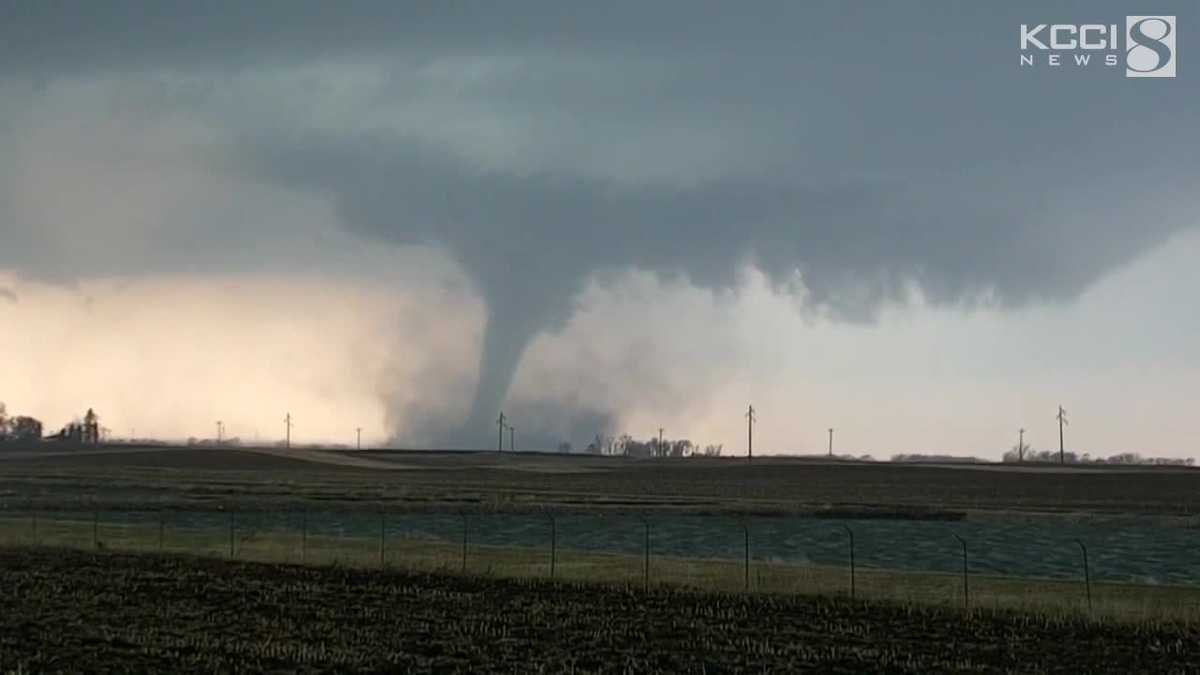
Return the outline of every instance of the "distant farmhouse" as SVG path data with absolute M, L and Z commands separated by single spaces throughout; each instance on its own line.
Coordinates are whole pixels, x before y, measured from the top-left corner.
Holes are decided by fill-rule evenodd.
M 82 421 L 77 420 L 66 425 L 56 434 L 49 436 L 47 440 L 64 442 L 85 445 L 98 445 L 102 439 L 101 429 L 98 415 L 89 407 Z
M 102 442 L 105 429 L 101 427 L 99 417 L 94 410 L 89 408 L 81 421 L 77 419 L 63 427 L 58 433 L 48 436 L 43 436 L 43 423 L 35 418 L 27 416 L 8 416 L 5 405 L 0 402 L 0 442 L 36 443 L 46 441 L 64 443 L 75 445 L 97 445 Z

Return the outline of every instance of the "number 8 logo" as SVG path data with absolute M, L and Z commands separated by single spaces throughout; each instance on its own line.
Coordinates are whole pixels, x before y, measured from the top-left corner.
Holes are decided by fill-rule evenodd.
M 1175 17 L 1157 16 L 1135 17 L 1127 17 L 1126 77 L 1175 77 L 1175 72 Z

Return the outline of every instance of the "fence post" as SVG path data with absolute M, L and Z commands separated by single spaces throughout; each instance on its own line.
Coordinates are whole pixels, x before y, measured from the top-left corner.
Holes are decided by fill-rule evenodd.
M 301 552 L 302 564 L 307 564 L 307 536 L 308 516 L 307 509 L 303 507 L 302 512 Z
M 964 608 L 969 611 L 969 593 L 968 570 L 968 561 L 967 542 L 955 533 L 951 533 L 953 537 L 959 541 L 962 547 L 963 591 Z
M 384 569 L 386 565 L 385 558 L 386 525 L 386 514 L 381 511 L 380 518 L 380 528 L 379 551 L 379 560 L 380 568 Z
M 556 518 L 553 513 L 547 512 L 546 514 L 550 522 L 551 531 L 550 550 L 550 578 L 552 581 L 555 577 L 556 569 Z
M 650 569 L 650 548 L 651 544 L 650 531 L 650 524 L 647 518 L 639 514 L 639 518 L 642 522 L 645 528 L 643 577 L 644 586 L 644 590 L 648 591 L 649 587 Z
M 464 575 L 467 570 L 468 531 L 468 518 L 465 512 L 460 512 L 460 516 L 463 521 L 463 532 L 461 558 L 461 571 Z
M 849 539 L 849 560 L 850 582 L 850 595 L 851 599 L 855 599 L 856 590 L 855 585 L 855 548 L 854 533 L 848 526 L 843 524 L 842 527 L 848 535 Z
M 98 510 L 94 510 L 93 517 L 93 549 L 99 549 L 98 530 L 98 520 L 99 522 Z
M 165 510 L 160 509 L 159 513 L 158 544 L 158 549 L 160 553 L 164 550 L 164 540 L 165 518 Z
M 229 513 L 229 559 L 233 560 L 235 556 L 235 515 L 231 506 Z
M 1076 538 L 1076 542 L 1080 548 L 1082 553 L 1087 603 L 1089 614 L 1092 610 L 1092 596 L 1090 586 L 1090 574 L 1087 549 L 1084 543 Z
M 749 525 L 748 521 L 743 521 L 742 525 L 744 532 L 744 590 L 748 592 L 750 589 L 750 540 Z

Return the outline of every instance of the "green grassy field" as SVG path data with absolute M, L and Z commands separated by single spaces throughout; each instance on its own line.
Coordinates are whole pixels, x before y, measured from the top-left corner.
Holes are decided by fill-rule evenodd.
M 850 595 L 851 578 L 848 566 L 795 565 L 761 560 L 725 560 L 672 557 L 651 554 L 647 571 L 645 556 L 554 548 L 552 564 L 550 547 L 486 546 L 468 541 L 464 552 L 463 542 L 409 537 L 317 536 L 292 530 L 239 530 L 235 516 L 232 528 L 186 528 L 151 522 L 140 524 L 101 522 L 81 513 L 67 517 L 62 514 L 0 518 L 0 545 L 133 552 L 157 552 L 265 562 L 447 572 L 508 578 L 547 578 L 614 585 L 686 587 L 711 591 L 811 595 Z M 970 608 L 1004 608 L 1048 614 L 1089 614 L 1096 618 L 1128 622 L 1200 619 L 1200 587 L 1092 582 L 1090 611 L 1084 582 L 971 574 L 966 581 Z M 853 581 L 855 596 L 905 603 L 964 607 L 964 592 L 962 575 L 856 567 Z

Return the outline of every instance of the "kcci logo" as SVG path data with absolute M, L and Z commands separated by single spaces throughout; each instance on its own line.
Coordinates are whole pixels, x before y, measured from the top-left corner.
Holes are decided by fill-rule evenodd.
M 1174 16 L 1126 16 L 1126 77 L 1176 77 L 1176 41 Z
M 1021 67 L 1043 64 L 1053 67 L 1069 66 L 1088 67 L 1094 63 L 1112 68 L 1120 64 L 1119 54 L 1123 51 L 1126 77 L 1176 77 L 1176 18 L 1172 16 L 1126 16 L 1124 47 L 1120 45 L 1117 24 L 1022 24 L 1020 28 Z

